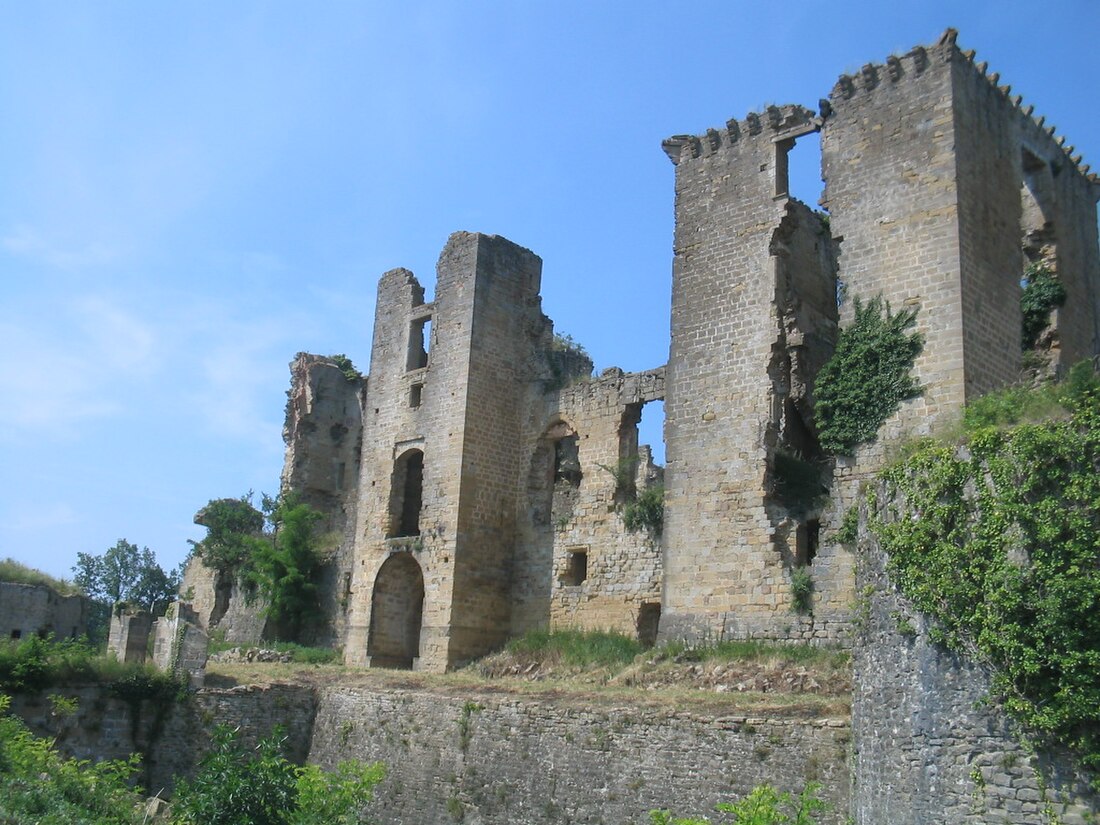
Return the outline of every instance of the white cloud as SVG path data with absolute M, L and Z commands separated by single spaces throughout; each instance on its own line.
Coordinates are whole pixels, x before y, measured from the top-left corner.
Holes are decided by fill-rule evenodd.
M 38 230 L 26 224 L 18 224 L 10 229 L 0 240 L 0 245 L 11 254 L 30 261 L 66 271 L 75 271 L 112 262 L 119 257 L 119 251 L 107 244 L 99 241 L 69 246 L 54 239 L 47 238 Z
M 149 376 L 158 368 L 156 336 L 152 328 L 116 304 L 101 296 L 85 296 L 39 310 L 18 305 L 6 307 L 0 315 L 0 339 L 6 343 L 0 353 L 0 384 L 6 391 L 7 438 L 19 438 L 29 432 L 71 436 L 81 421 L 113 415 L 123 407 L 115 398 L 118 385 Z

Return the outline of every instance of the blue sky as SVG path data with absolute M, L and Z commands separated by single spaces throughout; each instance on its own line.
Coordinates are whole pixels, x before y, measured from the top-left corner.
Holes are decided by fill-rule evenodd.
M 260 3 L 7 3 L 0 11 L 0 554 L 67 576 L 78 552 L 101 553 L 121 537 L 154 550 L 165 567 L 175 566 L 204 531 L 191 518 L 209 498 L 277 490 L 288 363 L 297 351 L 348 354 L 358 366 L 368 365 L 375 284 L 385 269 L 407 266 L 431 289 L 436 258 L 450 232 L 462 229 L 502 234 L 542 255 L 544 311 L 587 347 L 600 368 L 646 369 L 666 361 L 671 263 L 673 170 L 659 143 L 674 133 L 697 133 L 773 103 L 817 104 L 840 74 L 936 38 L 948 25 L 1083 154 L 1100 168 L 1100 2 L 930 2 L 914 3 L 556 2 Z M 814 198 L 815 174 L 803 172 L 805 197 Z

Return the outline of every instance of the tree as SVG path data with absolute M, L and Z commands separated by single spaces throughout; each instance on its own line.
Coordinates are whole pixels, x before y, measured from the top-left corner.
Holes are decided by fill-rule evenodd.
M 250 492 L 236 499 L 228 498 L 212 500 L 196 514 L 194 522 L 207 528 L 209 534 L 200 542 L 191 542 L 195 554 L 199 556 L 207 566 L 221 575 L 235 577 L 247 574 L 251 568 L 252 557 L 264 528 L 264 515 L 251 504 L 252 493 Z
M 318 613 L 319 609 L 316 579 L 321 563 L 315 531 L 322 514 L 306 504 L 302 503 L 292 494 L 284 494 L 275 499 L 264 496 L 264 506 L 271 528 L 264 541 L 256 543 L 251 562 L 252 570 L 250 577 L 268 603 L 267 613 L 286 638 L 297 638 L 304 622 Z
M 78 563 L 73 568 L 74 580 L 90 598 L 112 605 L 123 601 L 132 603 L 152 613 L 161 612 L 174 598 L 179 585 L 179 578 L 176 572 L 167 574 L 157 562 L 154 554 L 147 547 L 141 548 L 121 538 L 115 545 L 99 556 L 78 552 Z

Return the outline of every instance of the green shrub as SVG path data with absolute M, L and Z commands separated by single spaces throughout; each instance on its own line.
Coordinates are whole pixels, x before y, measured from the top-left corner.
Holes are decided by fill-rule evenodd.
M 1020 302 L 1022 317 L 1022 344 L 1024 351 L 1034 348 L 1039 334 L 1049 323 L 1051 310 L 1064 305 L 1067 295 L 1065 288 L 1050 269 L 1041 264 L 1032 264 L 1026 270 Z
M 881 426 L 903 401 L 917 397 L 922 390 L 910 373 L 916 358 L 923 348 L 923 337 L 912 330 L 916 319 L 916 309 L 892 314 L 888 304 L 876 297 L 866 304 L 854 299 L 854 319 L 849 326 L 841 330 L 835 352 L 818 374 L 815 389 L 815 415 L 821 447 L 828 452 L 837 455 L 850 455 L 858 444 L 873 440 Z
M 809 566 L 799 566 L 792 569 L 790 585 L 791 593 L 791 610 L 800 614 L 812 614 L 812 598 L 814 590 L 814 583 Z
M 964 410 L 963 426 L 967 432 L 974 432 L 986 427 L 998 427 L 1011 426 L 1023 423 L 1036 423 L 1055 418 L 1068 418 L 1076 405 L 1091 393 L 1100 390 L 1100 380 L 1096 375 L 1091 361 L 1084 360 L 1072 366 L 1063 382 L 1035 387 L 1013 386 L 989 393 L 968 403 Z
M 622 513 L 623 521 L 628 531 L 634 532 L 645 530 L 658 537 L 661 533 L 663 528 L 664 504 L 664 485 L 654 484 L 643 489 L 636 499 L 625 504 Z
M 1078 751 L 1087 767 L 1100 768 L 1100 574 L 1100 396 L 1080 374 L 1073 387 L 1061 390 L 1072 417 L 1007 429 L 988 427 L 973 430 L 965 456 L 948 447 L 929 444 L 883 474 L 895 520 L 874 520 L 871 526 L 889 557 L 892 578 L 917 608 L 935 619 L 932 636 L 955 650 L 976 655 L 993 669 L 995 687 L 1009 712 L 1039 739 L 1060 742 Z
M 840 544 L 847 545 L 854 545 L 858 540 L 859 510 L 858 505 L 853 505 L 844 512 L 841 524 L 836 534 L 836 539 Z
M 758 786 L 742 799 L 733 803 L 721 803 L 716 806 L 716 811 L 729 815 L 721 821 L 727 825 L 814 825 L 817 821 L 817 815 L 828 810 L 828 805 L 816 795 L 822 786 L 818 783 L 810 782 L 797 797 L 787 792 L 779 792 L 767 784 Z M 651 825 L 710 825 L 710 819 L 693 817 L 685 818 L 675 817 L 667 810 L 649 812 Z
M 372 798 L 373 790 L 384 774 L 381 763 L 367 764 L 356 761 L 344 761 L 330 774 L 314 766 L 295 766 L 282 753 L 283 736 L 278 729 L 254 748 L 246 748 L 239 740 L 235 731 L 227 726 L 218 726 L 213 733 L 213 749 L 201 760 L 194 779 L 181 781 L 177 786 L 173 811 L 178 825 L 207 825 L 214 823 L 237 825 L 351 825 L 362 822 L 362 807 Z
M 137 757 L 127 760 L 79 761 L 60 757 L 48 739 L 35 737 L 18 718 L 7 714 L 11 698 L 0 694 L 0 823 L 43 823 L 47 825 L 66 823 L 97 825 L 137 825 L 143 821 L 140 809 L 142 799 L 128 784 L 137 769 Z
M 773 458 L 774 466 L 773 481 L 774 491 L 779 500 L 794 514 L 804 514 L 819 505 L 828 492 L 823 480 L 823 468 L 817 464 L 807 461 L 792 453 L 782 449 L 776 451 Z
M 348 382 L 356 382 L 362 379 L 362 375 L 355 367 L 352 361 L 343 353 L 328 356 L 341 371 Z

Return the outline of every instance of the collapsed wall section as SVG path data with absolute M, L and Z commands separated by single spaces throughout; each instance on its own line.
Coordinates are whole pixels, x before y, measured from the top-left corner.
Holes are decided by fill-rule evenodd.
M 789 198 L 785 157 L 798 136 L 815 130 L 819 123 L 807 109 L 786 105 L 727 124 L 726 130 L 665 141 L 665 149 L 676 166 L 676 205 L 670 359 L 667 368 L 666 436 L 667 450 L 662 637 L 826 637 L 839 632 L 792 615 L 791 570 L 812 555 L 799 541 L 816 546 L 813 506 L 797 512 L 776 500 L 776 454 L 783 447 L 800 459 L 816 459 L 811 409 L 813 376 L 835 339 L 835 287 L 830 239 L 824 223 L 810 210 Z
M 281 482 L 282 492 L 293 494 L 323 515 L 318 531 L 322 533 L 325 559 L 319 584 L 319 599 L 324 620 L 307 641 L 332 645 L 344 637 L 351 577 L 355 518 L 362 445 L 362 406 L 367 380 L 352 369 L 350 362 L 338 362 L 335 358 L 299 353 L 290 365 L 291 379 L 283 433 L 286 450 Z
M 525 472 L 518 501 L 516 552 L 512 585 L 512 633 L 518 635 L 532 628 L 559 627 L 616 630 L 652 642 L 660 613 L 660 525 L 628 530 L 623 515 L 649 490 L 658 497 L 664 469 L 653 464 L 650 447 L 638 444 L 638 424 L 645 404 L 664 399 L 664 368 L 629 374 L 611 367 L 597 379 L 585 380 L 548 394 L 533 404 L 525 440 Z

